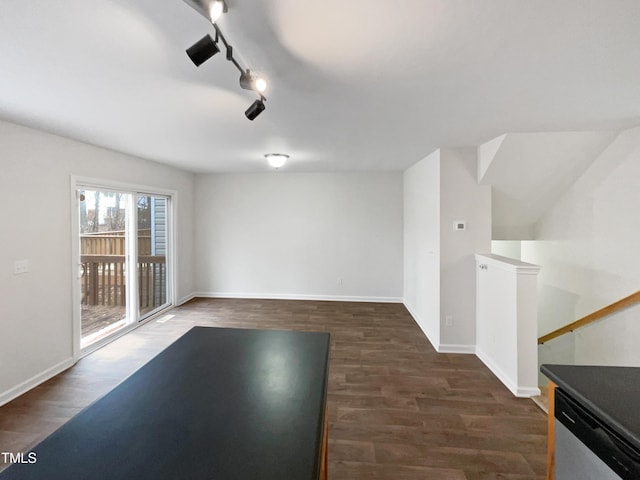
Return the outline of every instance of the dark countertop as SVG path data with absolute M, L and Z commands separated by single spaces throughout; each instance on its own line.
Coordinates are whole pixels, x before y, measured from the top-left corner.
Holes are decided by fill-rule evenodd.
M 640 451 L 640 368 L 632 367 L 586 366 L 558 365 L 541 365 L 541 372 L 554 382 L 565 392 L 580 403 L 606 423 L 609 427 L 624 438 Z
M 329 333 L 194 327 L 110 392 L 74 417 L 31 450 L 37 457 L 36 463 L 14 464 L 0 473 L 0 480 L 67 480 L 71 479 L 122 480 L 216 479 L 311 480 L 318 478 L 322 445 L 328 372 Z

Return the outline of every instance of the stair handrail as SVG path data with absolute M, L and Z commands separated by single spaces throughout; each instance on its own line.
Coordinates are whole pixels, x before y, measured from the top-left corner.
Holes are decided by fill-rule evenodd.
M 624 309 L 636 303 L 640 302 L 640 291 L 636 291 L 636 292 L 596 311 L 562 327 L 544 335 L 538 339 L 538 344 L 541 345 L 553 339 L 577 329 L 616 312 Z

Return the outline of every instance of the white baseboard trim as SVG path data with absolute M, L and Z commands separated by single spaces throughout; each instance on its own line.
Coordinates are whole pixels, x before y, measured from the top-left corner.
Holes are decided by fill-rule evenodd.
M 536 386 L 523 386 L 519 385 L 511 378 L 494 362 L 492 358 L 479 348 L 477 346 L 476 349 L 475 354 L 516 397 L 529 398 L 533 396 L 537 396 L 541 394 L 540 389 Z
M 404 299 L 402 303 L 412 317 L 415 322 L 421 330 L 436 352 L 439 352 L 440 345 L 432 339 L 429 333 L 423 326 L 423 323 L 420 318 L 412 307 Z
M 262 293 L 221 292 L 194 292 L 189 299 L 197 297 L 208 298 L 229 298 L 252 299 L 261 299 L 265 300 L 269 299 L 280 300 L 305 300 L 326 301 L 349 302 L 388 303 L 402 303 L 402 299 L 398 297 L 380 297 L 358 296 L 344 296 L 322 295 L 290 294 Z
M 74 365 L 75 361 L 71 357 L 63 361 L 34 376 L 14 387 L 0 394 L 0 406 L 5 404 L 25 393 Z
M 176 306 L 179 306 L 184 304 L 191 300 L 197 296 L 195 293 L 192 293 L 178 300 Z
M 437 349 L 438 353 L 445 353 L 466 354 L 475 354 L 476 352 L 475 345 L 453 344 L 440 344 L 439 348 Z
M 541 395 L 541 390 L 537 387 L 518 387 L 517 392 L 516 390 L 515 395 L 518 397 L 525 398 L 529 398 L 539 396 Z

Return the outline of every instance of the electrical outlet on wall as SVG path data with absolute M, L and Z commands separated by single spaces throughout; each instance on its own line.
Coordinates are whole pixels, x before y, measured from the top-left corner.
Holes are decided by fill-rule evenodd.
M 14 261 L 14 275 L 24 274 L 29 272 L 29 261 L 26 259 L 22 260 L 18 260 Z
M 449 315 L 445 316 L 445 325 L 451 327 L 449 326 L 453 326 L 453 316 Z

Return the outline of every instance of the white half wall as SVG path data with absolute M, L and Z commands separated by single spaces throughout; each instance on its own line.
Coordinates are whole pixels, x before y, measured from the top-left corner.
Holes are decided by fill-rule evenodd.
M 484 255 L 476 254 L 477 303 L 476 354 L 516 396 L 532 396 L 541 394 L 538 388 L 537 313 L 537 287 L 536 276 L 540 270 L 538 266 L 491 254 Z
M 437 150 L 405 171 L 403 176 L 404 186 L 404 304 L 436 350 L 440 347 L 440 174 L 440 150 Z
M 199 175 L 196 180 L 196 249 L 198 256 L 196 279 L 198 294 L 211 296 L 378 301 L 401 301 L 403 288 L 402 267 L 403 237 L 402 173 L 314 173 L 298 174 L 275 171 L 262 174 L 221 174 Z
M 150 186 L 177 191 L 177 298 L 188 296 L 193 290 L 193 214 L 193 175 L 169 167 L 6 122 L 0 120 L 0 217 L 1 221 L 0 288 L 2 299 L 0 303 L 0 405 L 71 365 L 73 336 L 72 271 L 76 266 L 71 257 L 71 200 L 70 179 L 72 175 Z M 29 274 L 13 275 L 14 260 L 29 259 Z

